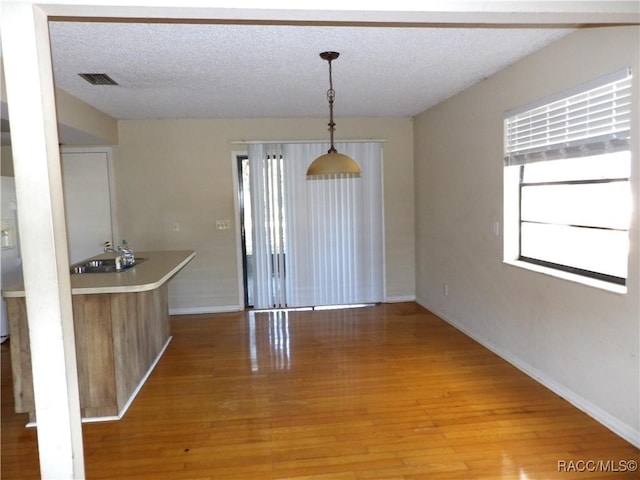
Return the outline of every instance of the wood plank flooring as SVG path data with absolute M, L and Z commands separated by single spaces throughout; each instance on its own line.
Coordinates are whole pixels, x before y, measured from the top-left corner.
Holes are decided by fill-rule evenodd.
M 118 422 L 83 424 L 86 478 L 90 479 L 293 480 L 544 479 L 639 478 L 627 466 L 640 460 L 639 450 L 522 373 L 418 305 L 409 303 L 333 311 L 221 314 L 172 318 L 173 341 L 124 418 Z M 8 345 L 2 345 L 2 479 L 39 479 L 35 428 L 24 428 L 26 416 L 13 413 Z

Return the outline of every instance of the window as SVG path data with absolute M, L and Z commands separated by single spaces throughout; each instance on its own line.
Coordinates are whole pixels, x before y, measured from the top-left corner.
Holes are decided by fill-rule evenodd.
M 629 245 L 629 227 L 631 216 L 631 155 L 630 151 L 631 77 L 629 70 L 625 69 L 541 102 L 508 112 L 505 117 L 505 260 L 515 260 L 620 285 L 626 285 Z

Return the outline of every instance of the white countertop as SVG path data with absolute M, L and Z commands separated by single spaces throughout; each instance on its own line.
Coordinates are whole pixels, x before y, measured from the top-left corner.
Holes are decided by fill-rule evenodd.
M 168 281 L 193 259 L 196 254 L 194 250 L 176 250 L 174 251 L 135 251 L 135 256 L 147 260 L 128 269 L 119 272 L 71 274 L 72 295 L 93 294 L 128 293 L 142 292 L 156 289 Z M 24 285 L 20 283 L 2 290 L 2 296 L 7 297 L 25 297 Z M 107 253 L 96 256 L 90 259 L 113 258 L 114 254 Z

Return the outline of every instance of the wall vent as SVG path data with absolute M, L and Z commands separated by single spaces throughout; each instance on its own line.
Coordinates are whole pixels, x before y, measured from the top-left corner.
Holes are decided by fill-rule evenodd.
M 119 84 L 106 74 L 102 73 L 81 73 L 77 74 L 88 82 L 93 85 L 117 85 Z

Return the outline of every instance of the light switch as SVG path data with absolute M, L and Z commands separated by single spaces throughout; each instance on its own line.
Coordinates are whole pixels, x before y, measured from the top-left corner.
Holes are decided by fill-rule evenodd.
M 16 239 L 15 230 L 15 226 L 13 220 L 9 219 L 2 219 L 1 224 L 1 243 L 2 249 L 7 249 L 15 247 L 15 237 Z

